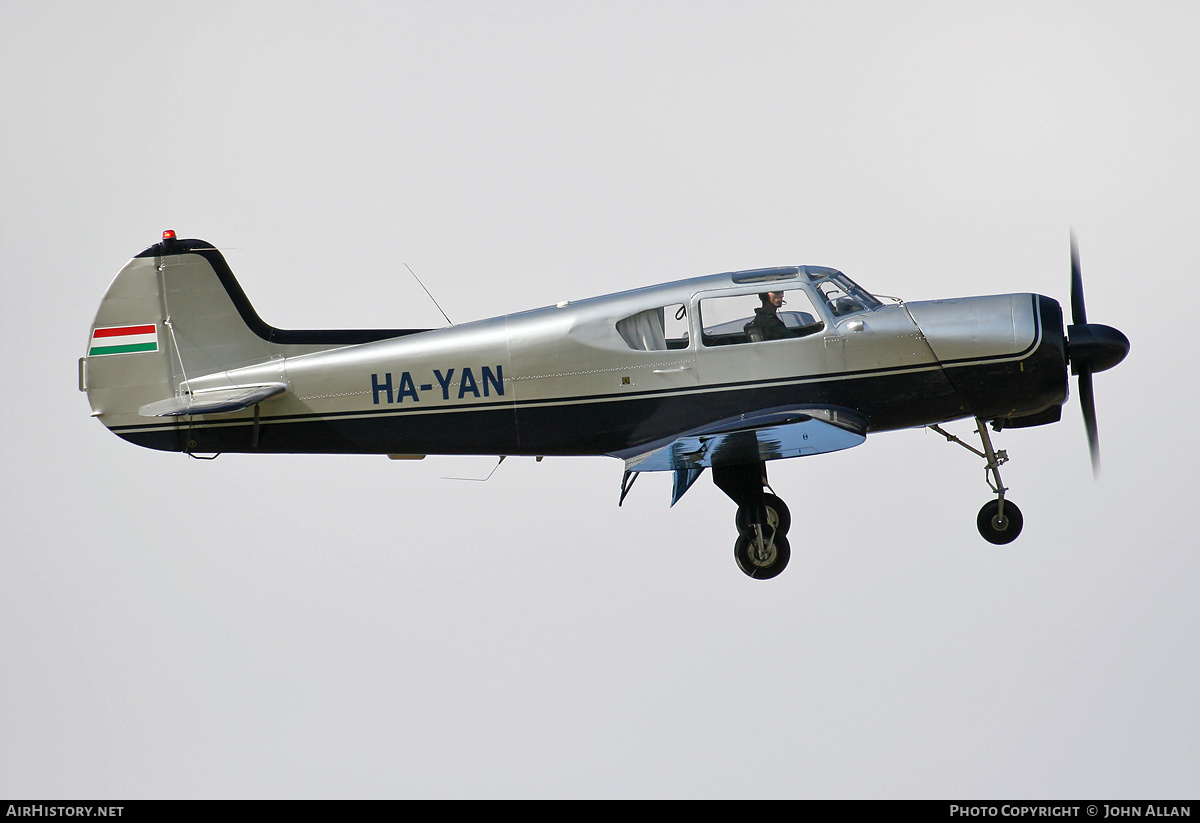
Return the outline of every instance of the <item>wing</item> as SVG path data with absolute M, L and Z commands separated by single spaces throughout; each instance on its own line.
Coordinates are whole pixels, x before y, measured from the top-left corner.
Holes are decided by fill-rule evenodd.
M 696 470 L 717 465 L 731 465 L 833 452 L 858 445 L 865 440 L 868 422 L 864 416 L 848 407 L 823 406 L 792 406 L 769 408 L 721 420 L 675 436 L 613 454 L 624 459 L 626 470 L 630 472 Z
M 640 471 L 673 471 L 675 476 L 671 504 L 675 504 L 691 486 L 706 467 L 743 464 L 837 451 L 864 443 L 869 421 L 861 414 L 848 408 L 824 405 L 774 407 L 720 420 L 677 435 L 612 454 L 625 460 L 625 478 L 622 484 L 621 502 Z
M 272 383 L 260 385 L 241 386 L 202 391 L 175 397 L 142 406 L 139 410 L 139 415 L 145 417 L 163 417 L 188 415 L 229 413 L 242 410 L 262 401 L 286 392 L 288 387 L 283 383 Z

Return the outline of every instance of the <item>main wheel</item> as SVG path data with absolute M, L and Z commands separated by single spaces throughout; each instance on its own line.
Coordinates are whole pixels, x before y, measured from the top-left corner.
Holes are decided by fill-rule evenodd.
M 766 508 L 767 516 L 766 526 L 774 530 L 776 534 L 785 534 L 789 531 L 791 523 L 790 511 L 784 501 L 774 494 L 767 493 L 763 495 L 763 504 Z M 750 536 L 754 534 L 751 511 L 749 507 L 742 506 L 738 508 L 735 518 L 736 527 L 740 536 Z
M 1004 500 L 1003 516 L 1000 515 L 1000 505 L 998 500 L 992 500 L 982 507 L 977 518 L 977 525 L 981 536 L 992 544 L 1001 545 L 1010 543 L 1018 537 L 1023 527 L 1023 517 L 1018 507 L 1012 502 Z
M 740 535 L 735 544 L 735 559 L 740 569 L 747 575 L 756 579 L 767 579 L 775 577 L 783 571 L 790 559 L 790 545 L 782 533 L 776 532 L 773 539 L 769 539 L 766 546 L 760 549 L 756 536 Z

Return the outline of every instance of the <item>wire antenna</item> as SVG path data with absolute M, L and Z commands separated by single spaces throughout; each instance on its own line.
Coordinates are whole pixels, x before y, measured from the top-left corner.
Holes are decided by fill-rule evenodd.
M 475 477 L 443 477 L 444 480 L 454 480 L 480 482 L 485 482 L 490 479 L 505 460 L 508 455 L 500 455 L 498 462 L 485 477 L 481 478 Z
M 447 324 L 453 326 L 454 324 L 419 278 L 408 264 L 405 262 L 404 264 L 406 268 L 422 288 L 438 310 L 446 320 Z

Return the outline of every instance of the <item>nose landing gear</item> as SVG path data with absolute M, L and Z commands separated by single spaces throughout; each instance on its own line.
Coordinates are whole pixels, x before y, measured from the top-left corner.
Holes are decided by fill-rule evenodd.
M 1004 499 L 1008 488 L 1003 485 L 998 468 L 1009 460 L 1007 453 L 1002 450 L 997 452 L 993 448 L 985 421 L 976 417 L 977 430 L 983 447 L 982 452 L 936 425 L 929 426 L 950 441 L 955 442 L 986 460 L 985 475 L 988 485 L 998 497 L 983 506 L 977 515 L 977 527 L 982 537 L 992 544 L 1001 545 L 1013 542 L 1019 535 L 1023 526 L 1023 518 L 1019 508 L 1013 503 Z

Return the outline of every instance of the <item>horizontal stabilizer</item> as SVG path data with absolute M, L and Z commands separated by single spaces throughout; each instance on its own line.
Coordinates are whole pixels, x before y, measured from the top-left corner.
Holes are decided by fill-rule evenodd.
M 851 409 L 829 406 L 788 406 L 767 409 L 718 421 L 673 437 L 614 455 L 625 459 L 625 468 L 629 472 L 694 470 L 714 466 L 734 465 L 832 452 L 864 443 L 867 429 L 867 419 Z M 676 500 L 683 494 L 677 491 Z
M 139 408 L 139 415 L 146 417 L 164 417 L 205 414 L 222 414 L 240 411 L 265 400 L 285 393 L 289 389 L 285 383 L 270 383 L 260 385 L 240 386 L 200 391 L 144 405 Z

